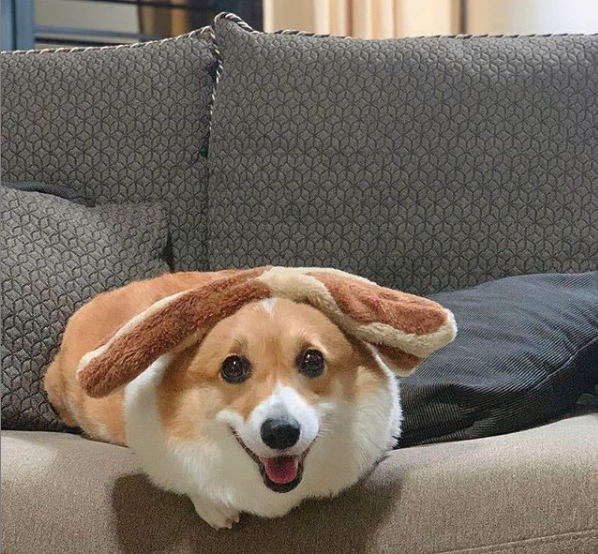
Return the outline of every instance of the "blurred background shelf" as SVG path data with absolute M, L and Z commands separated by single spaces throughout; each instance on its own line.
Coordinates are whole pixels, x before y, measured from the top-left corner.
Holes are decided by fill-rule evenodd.
M 253 27 L 259 30 L 263 29 L 262 0 L 1 0 L 1 40 L 2 50 L 82 46 L 99 46 L 148 41 L 179 35 L 210 24 L 217 13 L 224 11 L 231 11 L 238 14 Z
M 317 33 L 366 38 L 378 38 L 462 34 L 511 34 L 598 33 L 598 0 L 1 0 L 1 38 L 3 50 L 72 46 L 99 46 L 153 40 L 183 34 L 211 23 L 217 13 L 224 11 L 235 13 L 256 29 L 268 31 L 294 29 Z

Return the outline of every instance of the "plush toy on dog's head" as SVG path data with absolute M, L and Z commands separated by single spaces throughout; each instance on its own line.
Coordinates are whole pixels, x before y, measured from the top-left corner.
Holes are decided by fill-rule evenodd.
M 451 342 L 456 334 L 456 325 L 452 313 L 436 303 L 421 297 L 381 287 L 365 279 L 332 269 L 263 267 L 255 269 L 234 271 L 217 280 L 157 303 L 139 318 L 134 318 L 103 346 L 84 358 L 78 372 L 79 381 L 84 390 L 92 397 L 106 396 L 135 378 L 160 356 L 191 340 L 199 340 L 218 321 L 232 314 L 247 303 L 268 298 L 282 298 L 310 304 L 324 313 L 345 332 L 372 345 L 391 369 L 401 375 L 409 375 L 431 353 Z
M 123 398 L 126 444 L 133 447 L 145 471 L 157 485 L 190 496 L 199 515 L 214 527 L 229 527 L 242 510 L 267 517 L 285 514 L 305 497 L 330 496 L 357 482 L 394 445 L 400 430 L 401 412 L 396 375 L 409 375 L 425 357 L 452 340 L 457 332 L 452 314 L 437 303 L 412 295 L 386 289 L 364 279 L 331 269 L 267 267 L 206 274 L 174 274 L 94 299 L 85 315 L 73 320 L 80 334 L 68 329 L 66 335 L 81 349 L 76 337 L 88 337 L 81 327 L 85 319 L 98 335 L 97 321 L 120 314 L 120 306 L 130 306 L 145 298 L 144 308 L 127 311 L 128 323 L 103 327 L 113 331 L 104 344 L 80 358 L 77 379 L 87 396 L 77 391 L 83 429 L 93 436 L 104 433 L 118 413 L 118 399 Z M 70 361 L 61 362 L 68 373 Z

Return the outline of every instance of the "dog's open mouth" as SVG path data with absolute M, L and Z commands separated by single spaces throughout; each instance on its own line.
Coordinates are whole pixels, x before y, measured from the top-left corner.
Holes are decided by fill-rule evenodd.
M 301 482 L 303 475 L 303 467 L 305 458 L 310 449 L 308 448 L 299 456 L 284 455 L 267 458 L 260 458 L 249 448 L 245 444 L 239 436 L 233 430 L 233 434 L 240 445 L 258 466 L 264 483 L 270 490 L 280 493 L 286 493 L 296 488 Z

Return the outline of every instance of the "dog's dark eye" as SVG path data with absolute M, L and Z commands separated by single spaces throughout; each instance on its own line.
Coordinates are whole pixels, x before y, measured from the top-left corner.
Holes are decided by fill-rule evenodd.
M 233 384 L 238 384 L 244 382 L 249 376 L 251 372 L 251 367 L 249 361 L 245 358 L 238 356 L 228 356 L 222 364 L 220 372 L 224 380 Z
M 325 363 L 323 354 L 319 351 L 314 349 L 309 349 L 298 357 L 297 364 L 300 373 L 308 377 L 318 377 L 324 373 Z

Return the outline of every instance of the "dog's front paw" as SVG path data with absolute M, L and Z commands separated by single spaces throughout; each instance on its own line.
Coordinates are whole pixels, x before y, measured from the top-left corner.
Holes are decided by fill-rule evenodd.
M 214 529 L 219 530 L 224 528 L 231 529 L 234 523 L 238 522 L 240 518 L 240 511 L 220 503 L 216 503 L 201 496 L 190 496 L 197 514 Z

